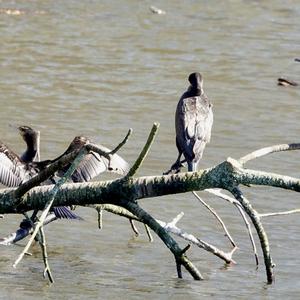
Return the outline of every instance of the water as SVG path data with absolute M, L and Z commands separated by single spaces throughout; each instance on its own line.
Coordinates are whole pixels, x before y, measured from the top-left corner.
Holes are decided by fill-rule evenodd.
M 293 61 L 299 54 L 299 30 L 300 8 L 298 1 L 162 1 L 155 3 L 148 1 L 73 1 L 55 2 L 46 1 L 0 1 L 0 28 L 1 32 L 0 67 L 0 138 L 19 153 L 25 148 L 16 131 L 7 125 L 27 124 L 42 131 L 42 158 L 54 157 L 62 152 L 75 135 L 84 134 L 109 147 L 114 147 L 132 126 L 134 133 L 127 145 L 120 152 L 130 163 L 134 162 L 154 121 L 161 123 L 158 138 L 138 175 L 160 174 L 169 167 L 177 155 L 174 143 L 174 112 L 179 97 L 187 86 L 187 77 L 190 72 L 199 71 L 204 75 L 204 88 L 214 105 L 214 125 L 211 143 L 206 149 L 201 167 L 205 168 L 217 164 L 229 156 L 237 158 L 255 149 L 273 144 L 299 141 L 299 89 L 278 87 L 275 82 L 280 75 L 300 82 L 299 64 Z M 183 280 L 177 280 L 172 256 L 156 236 L 154 243 L 148 243 L 143 228 L 139 226 L 142 236 L 134 238 L 127 221 L 106 213 L 104 217 L 104 230 L 98 231 L 95 211 L 80 208 L 78 212 L 87 221 L 70 223 L 62 221 L 47 227 L 50 262 L 56 282 L 52 287 L 42 279 L 43 264 L 38 246 L 32 248 L 33 257 L 26 257 L 17 269 L 12 269 L 12 263 L 21 250 L 21 246 L 1 247 L 0 270 L 1 299 L 83 299 L 118 299 L 121 292 L 126 299 L 197 299 L 201 297 L 242 299 L 257 298 L 263 299 L 296 298 L 300 292 L 299 219 L 296 215 L 263 220 L 269 235 L 273 258 L 277 266 L 275 284 L 267 286 L 260 252 L 261 266 L 256 270 L 246 231 L 237 211 L 229 205 L 202 193 L 223 217 L 239 247 L 235 257 L 238 264 L 227 268 L 216 258 L 193 247 L 189 255 L 206 279 L 201 282 L 193 281 L 185 271 Z M 186 213 L 179 225 L 185 230 L 228 251 L 229 246 L 216 222 L 189 194 L 142 200 L 140 204 L 157 218 L 167 221 L 182 211 Z M 299 195 L 267 188 L 245 189 L 245 193 L 259 211 L 275 211 L 299 207 Z M 298 152 L 278 154 L 252 162 L 249 167 L 299 176 Z M 19 225 L 20 216 L 12 215 L 1 221 L 1 236 L 11 232 Z M 166 11 L 166 15 L 153 15 L 149 9 L 152 4 Z M 185 242 L 179 240 L 180 246 L 186 246 Z

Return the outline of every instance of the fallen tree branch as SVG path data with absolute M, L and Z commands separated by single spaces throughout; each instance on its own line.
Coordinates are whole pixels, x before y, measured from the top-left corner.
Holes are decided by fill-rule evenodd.
M 269 250 L 265 233 L 261 229 L 262 227 L 259 218 L 259 214 L 253 210 L 245 198 L 239 192 L 236 188 L 240 185 L 260 185 L 271 186 L 300 192 L 300 179 L 273 173 L 246 169 L 236 160 L 229 158 L 215 167 L 195 172 L 182 173 L 173 175 L 153 176 L 135 178 L 131 177 L 108 181 L 88 183 L 72 184 L 66 184 L 57 192 L 57 196 L 52 205 L 59 206 L 101 204 L 106 204 L 123 205 L 124 202 L 133 203 L 141 199 L 198 190 L 204 190 L 210 188 L 221 188 L 230 191 L 240 202 L 253 223 L 259 236 L 264 255 L 268 281 L 270 284 L 273 274 L 272 270 L 273 264 L 269 254 Z M 0 213 L 22 213 L 33 209 L 37 209 L 41 210 L 49 199 L 52 186 L 40 186 L 34 188 L 24 195 L 22 203 L 16 208 L 14 205 L 13 189 L 7 189 L 0 191 Z M 186 266 L 190 263 L 185 262 Z
M 211 188 L 221 188 L 226 189 L 227 186 L 240 184 L 249 185 L 263 185 L 276 187 L 300 192 L 300 179 L 267 172 L 245 169 L 235 160 L 229 158 L 228 160 L 212 168 L 198 171 L 170 175 L 148 176 L 136 178 L 132 178 L 128 181 L 123 179 L 118 179 L 109 181 L 105 181 L 64 184 L 57 194 L 54 205 L 59 206 L 84 205 L 109 203 L 118 205 L 120 199 L 136 200 L 197 190 L 203 190 Z M 34 209 L 43 209 L 44 205 L 49 198 L 49 192 L 52 188 L 52 184 L 48 186 L 39 186 L 34 188 L 25 195 L 22 202 L 17 209 L 14 206 L 14 198 L 12 194 L 15 188 L 4 189 L 0 191 L 0 214 L 7 213 L 20 213 Z

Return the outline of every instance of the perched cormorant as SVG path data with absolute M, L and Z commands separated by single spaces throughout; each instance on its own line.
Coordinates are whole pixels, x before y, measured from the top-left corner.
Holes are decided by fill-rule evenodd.
M 172 168 L 176 165 L 178 169 L 183 161 L 188 163 L 188 171 L 195 171 L 202 156 L 206 143 L 210 142 L 212 123 L 213 125 L 213 118 L 212 105 L 203 90 L 203 80 L 200 73 L 191 73 L 188 78 L 190 85 L 186 92 L 181 97 L 177 106 L 175 118 L 176 140 L 176 144 L 179 154 L 177 160 Z M 183 153 L 185 160 L 179 161 Z
M 9 187 L 17 187 L 34 176 L 50 164 L 57 160 L 64 155 L 82 147 L 84 145 L 90 141 L 86 137 L 75 137 L 64 154 L 53 160 L 49 160 L 41 162 L 36 162 L 32 161 L 35 157 L 34 152 L 39 154 L 39 147 L 38 143 L 37 132 L 31 128 L 23 125 L 19 130 L 28 147 L 21 157 L 16 154 L 9 148 L 5 144 L 0 141 L 0 183 Z M 104 171 L 116 172 L 120 174 L 125 174 L 129 169 L 128 163 L 116 154 L 112 155 L 110 162 L 105 158 L 96 153 L 91 152 L 83 159 L 71 177 L 71 182 L 79 182 L 88 181 Z M 69 210 L 67 207 L 54 207 L 53 210 L 58 218 L 80 218 Z M 64 170 L 60 171 L 48 180 L 42 184 L 51 184 L 56 183 L 58 179 L 62 176 L 69 166 L 65 166 Z M 108 148 L 98 145 L 101 150 L 109 152 Z M 27 160 L 31 158 L 31 162 Z
M 8 147 L 4 143 L 0 142 L 0 183 L 6 186 L 11 187 L 16 187 L 20 185 L 30 179 L 47 166 L 47 163 L 42 163 L 40 164 L 36 161 L 39 161 L 40 143 L 39 145 L 40 137 L 40 132 L 35 130 L 30 127 L 26 126 L 19 126 L 18 129 L 20 134 L 25 142 L 27 147 L 23 154 L 19 156 L 15 153 Z M 55 214 L 57 218 L 82 219 L 68 209 L 70 208 L 64 207 L 53 207 L 52 210 Z M 49 184 L 53 183 L 53 181 L 48 180 L 43 184 Z M 35 211 L 32 220 L 36 215 L 38 211 Z

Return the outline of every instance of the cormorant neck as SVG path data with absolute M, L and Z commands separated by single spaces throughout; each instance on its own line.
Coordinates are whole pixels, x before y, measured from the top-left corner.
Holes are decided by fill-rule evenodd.
M 22 160 L 25 162 L 31 162 L 34 160 L 40 161 L 39 160 L 39 136 L 26 136 L 26 138 L 24 139 L 27 145 L 27 149 L 26 150 L 22 156 Z
M 190 86 L 188 92 L 189 90 L 190 97 L 199 96 L 201 96 L 203 93 L 203 89 L 200 87 L 198 87 Z

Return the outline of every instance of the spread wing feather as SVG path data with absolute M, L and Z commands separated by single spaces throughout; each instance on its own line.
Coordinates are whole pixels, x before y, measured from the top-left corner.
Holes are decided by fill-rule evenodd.
M 116 154 L 112 155 L 110 161 L 104 157 L 94 152 L 89 153 L 91 154 L 86 155 L 75 171 L 72 176 L 72 181 L 77 182 L 88 181 L 95 177 L 101 173 L 107 171 L 116 173 L 124 175 L 129 171 L 129 165 L 123 158 Z M 110 152 L 111 150 L 101 145 L 97 145 L 101 150 L 106 152 Z
M 23 164 L 20 160 L 18 156 L 10 150 L 7 146 L 2 143 L 0 145 L 0 182 L 4 185 L 10 187 L 15 187 L 20 185 L 23 181 L 27 180 L 26 170 Z

